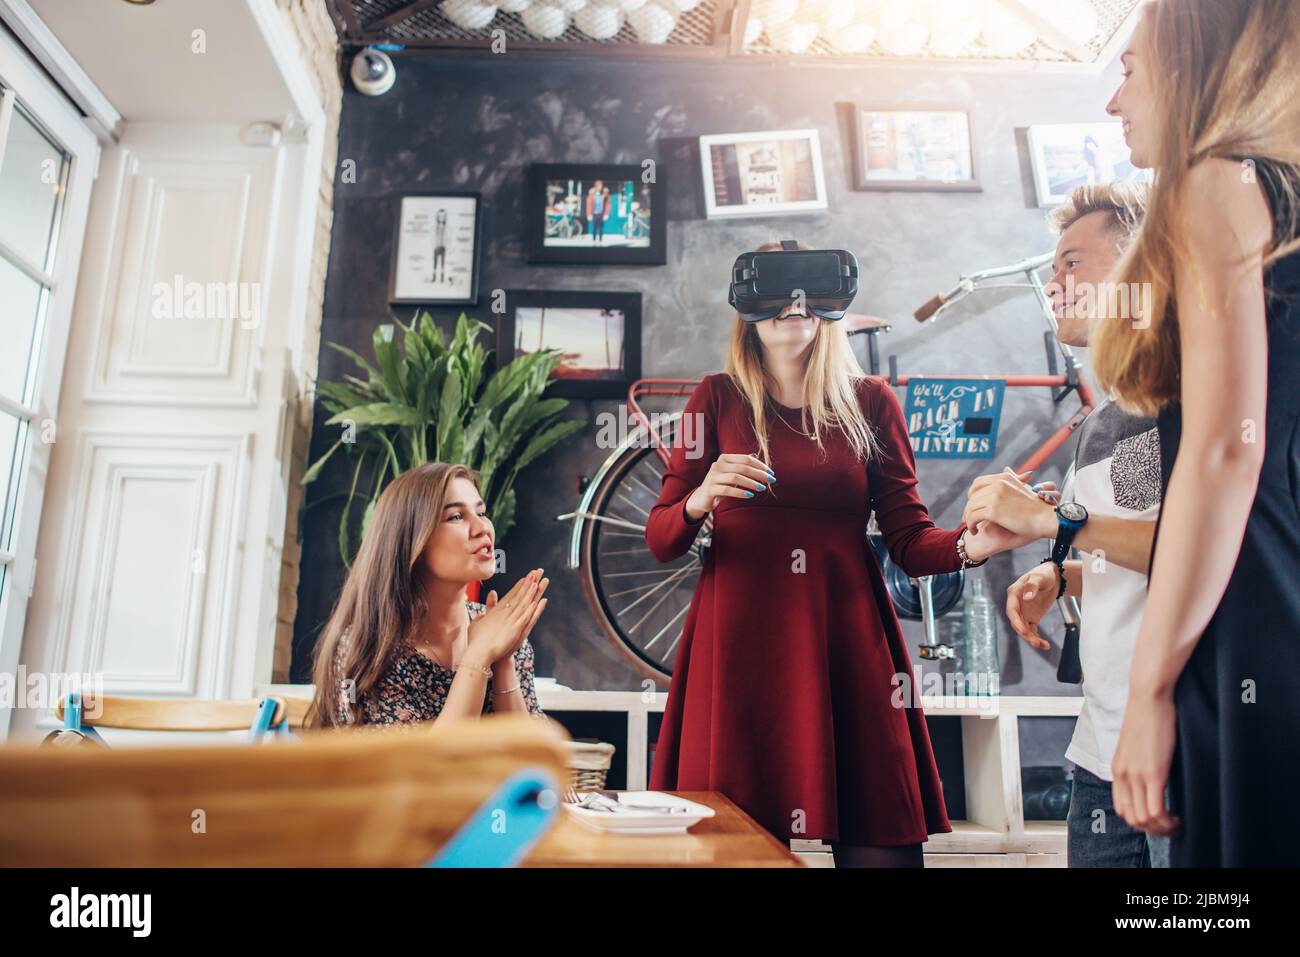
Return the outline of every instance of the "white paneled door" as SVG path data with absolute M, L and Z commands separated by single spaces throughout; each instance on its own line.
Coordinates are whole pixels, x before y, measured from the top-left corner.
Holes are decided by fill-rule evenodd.
M 206 117 L 202 97 L 179 96 L 165 121 L 127 115 L 98 140 L 49 79 L 32 67 L 23 50 L 0 30 L 0 145 L 5 151 L 0 169 L 0 482 L 0 678 L 18 701 L 0 702 L 0 736 L 31 736 L 53 726 L 52 703 L 74 683 L 116 695 L 244 699 L 272 678 L 295 398 L 303 391 L 309 284 L 315 250 L 326 116 L 287 22 L 271 0 L 246 0 L 225 10 L 260 72 L 259 99 L 238 111 Z M 140 54 L 123 48 L 117 70 L 130 72 Z M 162 77 L 186 94 L 187 75 Z
M 110 694 L 213 698 L 252 696 L 255 685 L 268 680 L 277 606 L 290 435 L 288 398 L 297 388 L 291 356 L 295 327 L 287 318 L 302 284 L 296 254 L 303 202 L 300 148 L 244 146 L 236 127 L 130 124 L 119 143 L 105 149 L 91 213 L 40 545 L 39 568 L 21 661 L 29 671 L 87 676 Z M 25 714 L 14 730 L 38 730 L 40 715 Z
M 57 440 L 57 409 L 76 287 L 82 241 L 100 149 L 91 129 L 10 35 L 0 29 L 0 698 L 0 739 L 4 736 L 15 706 L 25 703 L 30 689 L 14 680 L 36 571 L 37 542 L 51 456 Z

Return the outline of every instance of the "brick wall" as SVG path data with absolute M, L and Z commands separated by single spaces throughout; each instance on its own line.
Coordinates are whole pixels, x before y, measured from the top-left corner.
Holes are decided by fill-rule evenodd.
M 319 179 L 320 200 L 308 296 L 309 315 L 302 357 L 302 375 L 292 405 L 293 438 L 272 681 L 288 681 L 294 618 L 296 613 L 300 555 L 299 517 L 304 491 L 299 481 L 305 469 L 312 422 L 311 383 L 316 374 L 325 282 L 333 216 L 333 187 L 338 148 L 338 130 L 342 91 L 337 35 L 324 0 L 276 0 L 277 6 L 298 43 L 300 53 L 309 70 L 313 86 L 323 106 L 328 124 Z

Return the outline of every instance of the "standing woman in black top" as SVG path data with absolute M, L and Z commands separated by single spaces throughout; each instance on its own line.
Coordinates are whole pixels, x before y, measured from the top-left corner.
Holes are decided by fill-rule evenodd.
M 1136 322 L 1114 310 L 1094 338 L 1093 365 L 1101 381 L 1132 412 L 1158 417 L 1165 485 L 1145 612 L 1136 645 L 1127 709 L 1114 763 L 1114 808 L 1130 825 L 1170 836 L 1173 867 L 1300 864 L 1300 835 L 1284 811 L 1300 793 L 1300 303 L 1300 202 L 1300 4 L 1292 0 L 1158 0 L 1147 7 L 1124 59 L 1125 79 L 1107 111 L 1122 117 L 1135 164 L 1156 170 L 1147 219 L 1116 277 L 1130 297 L 1145 284 L 1151 295 Z M 1162 796 L 1169 781 L 1170 809 Z

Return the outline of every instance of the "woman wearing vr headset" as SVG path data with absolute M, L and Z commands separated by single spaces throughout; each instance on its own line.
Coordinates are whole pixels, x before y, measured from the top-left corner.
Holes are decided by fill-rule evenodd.
M 899 401 L 885 381 L 863 374 L 839 322 L 856 290 L 857 265 L 851 253 L 786 242 L 766 245 L 736 261 L 731 299 L 737 311 L 724 372 L 705 377 L 686 405 L 683 421 L 697 441 L 675 443 L 658 502 L 647 521 L 646 542 L 659 561 L 683 556 L 712 515 L 711 542 L 684 626 L 651 777 L 652 789 L 721 790 L 779 839 L 820 839 L 831 844 L 837 866 L 920 866 L 927 834 L 951 831 L 923 713 L 911 700 L 912 669 L 900 626 L 866 533 L 873 509 L 891 556 L 912 576 L 921 576 L 967 568 L 1021 542 L 993 525 L 971 535 L 935 527 L 918 496 L 913 454 Z

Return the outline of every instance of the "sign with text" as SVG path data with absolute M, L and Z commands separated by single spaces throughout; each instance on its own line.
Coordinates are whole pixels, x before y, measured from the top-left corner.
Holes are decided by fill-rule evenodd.
M 904 411 L 915 458 L 986 459 L 994 457 L 1005 382 L 999 379 L 979 379 L 910 377 L 908 382 Z

